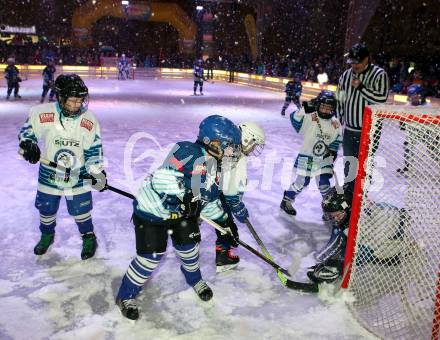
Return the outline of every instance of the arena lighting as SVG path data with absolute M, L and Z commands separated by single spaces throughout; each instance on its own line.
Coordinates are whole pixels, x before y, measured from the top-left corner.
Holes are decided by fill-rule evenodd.
M 127 0 L 122 0 L 121 3 L 122 5 L 127 6 L 129 5 L 129 1 Z
M 204 9 L 203 6 L 199 5 L 197 5 L 196 8 L 197 11 L 202 11 Z

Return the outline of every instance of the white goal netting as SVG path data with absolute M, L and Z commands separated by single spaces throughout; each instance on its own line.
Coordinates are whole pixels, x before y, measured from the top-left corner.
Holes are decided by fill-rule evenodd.
M 366 108 L 359 159 L 360 170 L 356 182 L 345 267 L 346 273 L 343 284 L 354 295 L 355 301 L 349 306 L 356 317 L 368 330 L 384 339 L 438 339 L 440 320 L 440 138 L 440 110 L 425 107 L 385 106 Z

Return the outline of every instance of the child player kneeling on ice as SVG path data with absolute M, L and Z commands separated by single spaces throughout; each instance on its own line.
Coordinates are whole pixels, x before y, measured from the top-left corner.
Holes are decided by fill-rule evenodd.
M 317 264 L 309 268 L 307 274 L 310 279 L 316 283 L 320 283 L 325 282 L 330 283 L 342 276 L 344 260 L 351 208 L 349 204 L 351 202 L 352 196 L 348 190 L 345 190 L 344 193 L 339 194 L 335 188 L 331 188 L 324 196 L 322 202 L 322 208 L 324 212 L 329 218 L 333 225 L 332 229 L 332 233 L 328 242 L 324 248 L 317 253 Z M 344 188 L 349 189 L 345 185 Z
M 362 238 L 362 242 L 357 245 L 356 265 L 385 266 L 398 266 L 402 258 L 408 257 L 408 249 L 402 246 L 408 241 L 406 232 L 411 225 L 411 217 L 404 208 L 399 208 L 387 202 L 377 202 L 368 200 L 368 204 L 365 204 L 362 208 L 368 221 L 368 227 L 375 231 L 375 236 Z M 308 269 L 307 275 L 314 283 L 331 283 L 342 277 L 350 218 L 353 194 L 349 185 L 345 183 L 343 193 L 339 193 L 332 187 L 322 200 L 322 209 L 329 217 L 333 224 L 330 238 L 326 245 L 316 254 L 317 263 Z
M 97 247 L 97 243 L 91 216 L 92 200 L 90 181 L 94 188 L 103 191 L 106 187 L 106 176 L 103 166 L 102 148 L 99 123 L 92 112 L 88 108 L 88 89 L 80 77 L 75 74 L 62 74 L 55 80 L 55 87 L 57 102 L 37 105 L 31 108 L 29 116 L 19 133 L 20 147 L 23 158 L 33 164 L 40 161 L 41 152 L 37 142 L 44 141 L 43 157 L 55 166 L 60 165 L 73 171 L 69 177 L 66 171 L 62 172 L 43 163 L 43 158 L 40 164 L 38 180 L 38 189 L 34 206 L 40 211 L 40 223 L 41 239 L 33 250 L 36 255 L 44 255 L 55 239 L 56 215 L 59 207 L 61 196 L 65 196 L 69 214 L 74 217 L 79 231 L 82 236 L 82 247 L 81 256 L 83 260 L 93 257 Z
M 241 132 L 241 152 L 238 161 L 232 158 L 230 162 L 222 162 L 222 167 L 221 188 L 222 192 L 221 199 L 224 209 L 228 214 L 228 218 L 231 222 L 230 224 L 236 227 L 232 220 L 232 216 L 236 218 L 240 223 L 245 223 L 249 216 L 248 211 L 242 200 L 247 184 L 247 164 L 249 156 L 258 156 L 263 151 L 265 142 L 265 135 L 264 130 L 256 123 L 251 121 L 247 121 L 239 124 L 238 126 Z M 216 243 L 216 272 L 223 272 L 237 266 L 240 260 L 239 256 L 233 254 L 231 248 L 237 245 L 235 240 L 228 234 L 223 234 L 216 229 L 217 238 Z M 205 209 L 201 212 L 205 215 Z
M 202 277 L 199 265 L 199 243 L 201 239 L 198 221 L 202 209 L 204 209 L 203 216 L 216 222 L 224 228 L 228 228 L 230 223 L 219 199 L 221 192 L 219 188 L 220 164 L 224 158 L 238 158 L 241 151 L 241 131 L 229 119 L 215 114 L 204 119 L 199 126 L 199 134 L 196 142 L 185 141 L 176 143 L 161 167 L 145 179 L 134 201 L 133 222 L 135 226 L 136 248 L 137 255 L 132 261 L 123 279 L 116 298 L 116 302 L 125 317 L 132 320 L 138 319 L 139 315 L 136 298 L 158 264 L 166 251 L 168 236 L 170 236 L 177 254 L 182 263 L 180 268 L 188 285 L 192 287 L 201 300 L 208 301 L 214 294 Z M 236 228 L 228 229 L 237 237 Z
M 296 216 L 296 211 L 293 206 L 295 199 L 305 187 L 309 185 L 311 177 L 315 177 L 320 192 L 323 197 L 330 188 L 330 180 L 333 174 L 333 164 L 336 157 L 339 146 L 342 141 L 339 124 L 334 116 L 336 108 L 336 99 L 332 91 L 323 90 L 316 98 L 309 102 L 305 102 L 301 109 L 291 113 L 290 117 L 292 125 L 297 132 L 304 135 L 304 142 L 295 161 L 294 168 L 296 168 L 296 177 L 295 181 L 284 194 L 280 207 L 283 211 L 292 216 Z M 327 219 L 324 213 L 323 220 Z

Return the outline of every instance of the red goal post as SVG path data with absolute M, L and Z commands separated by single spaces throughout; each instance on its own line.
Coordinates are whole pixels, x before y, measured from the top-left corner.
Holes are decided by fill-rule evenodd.
M 438 339 L 440 323 L 440 118 L 440 109 L 421 107 L 378 105 L 365 108 L 358 162 L 358 167 L 355 185 L 345 259 L 343 280 L 341 286 L 354 295 L 354 301 L 350 306 L 357 319 L 374 334 L 384 338 L 409 339 Z

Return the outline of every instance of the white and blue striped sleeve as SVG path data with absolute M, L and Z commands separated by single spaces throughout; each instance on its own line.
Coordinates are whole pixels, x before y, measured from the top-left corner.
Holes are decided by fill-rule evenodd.
M 18 138 L 20 142 L 22 141 L 29 140 L 33 141 L 36 144 L 41 136 L 41 131 L 38 119 L 36 119 L 37 115 L 31 110 L 27 119 L 23 126 L 21 128 L 19 132 Z
M 291 113 L 290 116 L 291 123 L 296 132 L 298 132 L 299 133 L 303 125 L 305 114 L 304 109 L 302 108 L 299 110 L 297 110 Z
M 160 168 L 154 172 L 151 178 L 151 183 L 152 187 L 158 194 L 162 195 L 162 194 L 166 195 L 177 196 L 182 201 L 185 193 L 184 180 L 184 175 L 180 172 L 173 169 L 167 168 Z

